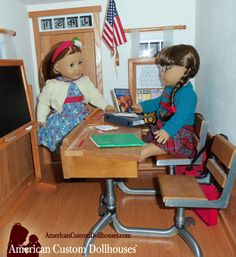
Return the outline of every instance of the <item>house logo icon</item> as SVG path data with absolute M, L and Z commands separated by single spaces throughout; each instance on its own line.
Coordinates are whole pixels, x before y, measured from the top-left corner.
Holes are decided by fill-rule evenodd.
M 41 245 L 38 240 L 38 238 L 35 234 L 31 234 L 28 239 L 28 243 L 26 244 L 25 242 L 29 233 L 29 231 L 19 223 L 15 223 L 17 224 L 14 224 L 11 230 L 8 244 L 7 249 L 7 257 L 25 257 L 23 256 L 32 257 L 38 257 L 40 252 L 41 246 Z

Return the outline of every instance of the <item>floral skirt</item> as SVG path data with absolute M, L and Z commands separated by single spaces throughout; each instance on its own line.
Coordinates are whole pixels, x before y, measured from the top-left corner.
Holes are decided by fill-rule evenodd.
M 48 148 L 52 152 L 58 149 L 61 145 L 62 141 L 72 129 L 80 123 L 86 117 L 88 113 L 85 106 L 83 102 L 73 97 L 81 97 L 83 96 L 77 85 L 72 81 L 69 86 L 68 89 L 67 97 L 62 107 L 62 111 L 63 112 L 59 113 L 55 111 L 48 115 L 45 125 L 39 128 L 38 133 L 38 140 L 39 144 L 44 146 Z
M 176 156 L 192 158 L 194 154 L 193 137 L 193 127 L 191 126 L 186 126 L 182 127 L 178 133 L 173 137 L 170 137 L 165 144 L 163 144 L 156 142 L 154 132 L 162 128 L 164 124 L 160 121 L 158 120 L 156 125 L 151 127 L 149 131 L 146 136 L 142 139 L 147 143 L 152 143 L 156 145 L 163 150 L 168 153 Z
M 39 128 L 38 133 L 38 140 L 40 145 L 43 145 L 47 147 L 52 152 L 59 148 L 62 142 L 63 138 L 67 136 L 67 134 L 85 118 L 85 115 L 81 115 L 77 117 L 71 117 L 62 113 L 55 113 L 57 112 L 50 114 L 47 119 L 45 126 Z

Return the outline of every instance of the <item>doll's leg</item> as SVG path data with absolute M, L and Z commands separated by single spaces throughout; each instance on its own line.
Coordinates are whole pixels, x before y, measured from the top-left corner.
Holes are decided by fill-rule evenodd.
M 139 162 L 141 162 L 147 158 L 151 156 L 161 155 L 166 154 L 166 152 L 157 146 L 151 143 L 147 144 L 147 145 L 142 147 L 141 150 L 141 154 Z

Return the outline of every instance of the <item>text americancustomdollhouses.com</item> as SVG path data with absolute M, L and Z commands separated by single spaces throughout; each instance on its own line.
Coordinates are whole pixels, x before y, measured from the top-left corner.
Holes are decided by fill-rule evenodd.
M 126 234 L 108 233 L 104 234 L 103 232 L 93 233 L 77 233 L 73 232 L 67 233 L 63 233 L 59 232 L 61 233 L 47 233 L 45 234 L 45 238 L 53 239 L 58 238 L 63 239 L 86 238 L 131 238 L 131 234 Z

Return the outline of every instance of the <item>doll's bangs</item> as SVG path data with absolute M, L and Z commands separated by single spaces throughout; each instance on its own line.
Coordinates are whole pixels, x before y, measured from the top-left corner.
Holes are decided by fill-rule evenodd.
M 182 45 L 177 45 L 165 48 L 161 51 L 158 57 L 158 63 L 162 66 L 170 66 L 177 65 L 186 67 L 187 69 L 191 68 L 190 76 L 193 77 L 197 72 L 199 68 L 200 60 L 199 56 L 196 50 L 193 46 L 189 45 L 185 45 L 181 44 Z
M 81 51 L 80 47 L 73 45 L 69 47 L 68 50 L 67 55 L 73 54 L 78 52 L 82 52 Z
M 79 52 L 81 52 L 81 49 L 78 47 L 74 45 L 71 46 L 65 49 L 60 53 L 56 59 L 56 61 L 58 61 L 66 56 Z
M 175 61 L 175 56 L 173 54 L 173 47 L 167 47 L 169 48 L 164 48 L 160 53 L 158 57 L 158 63 L 162 66 L 172 66 L 176 64 L 175 62 L 176 60 Z

